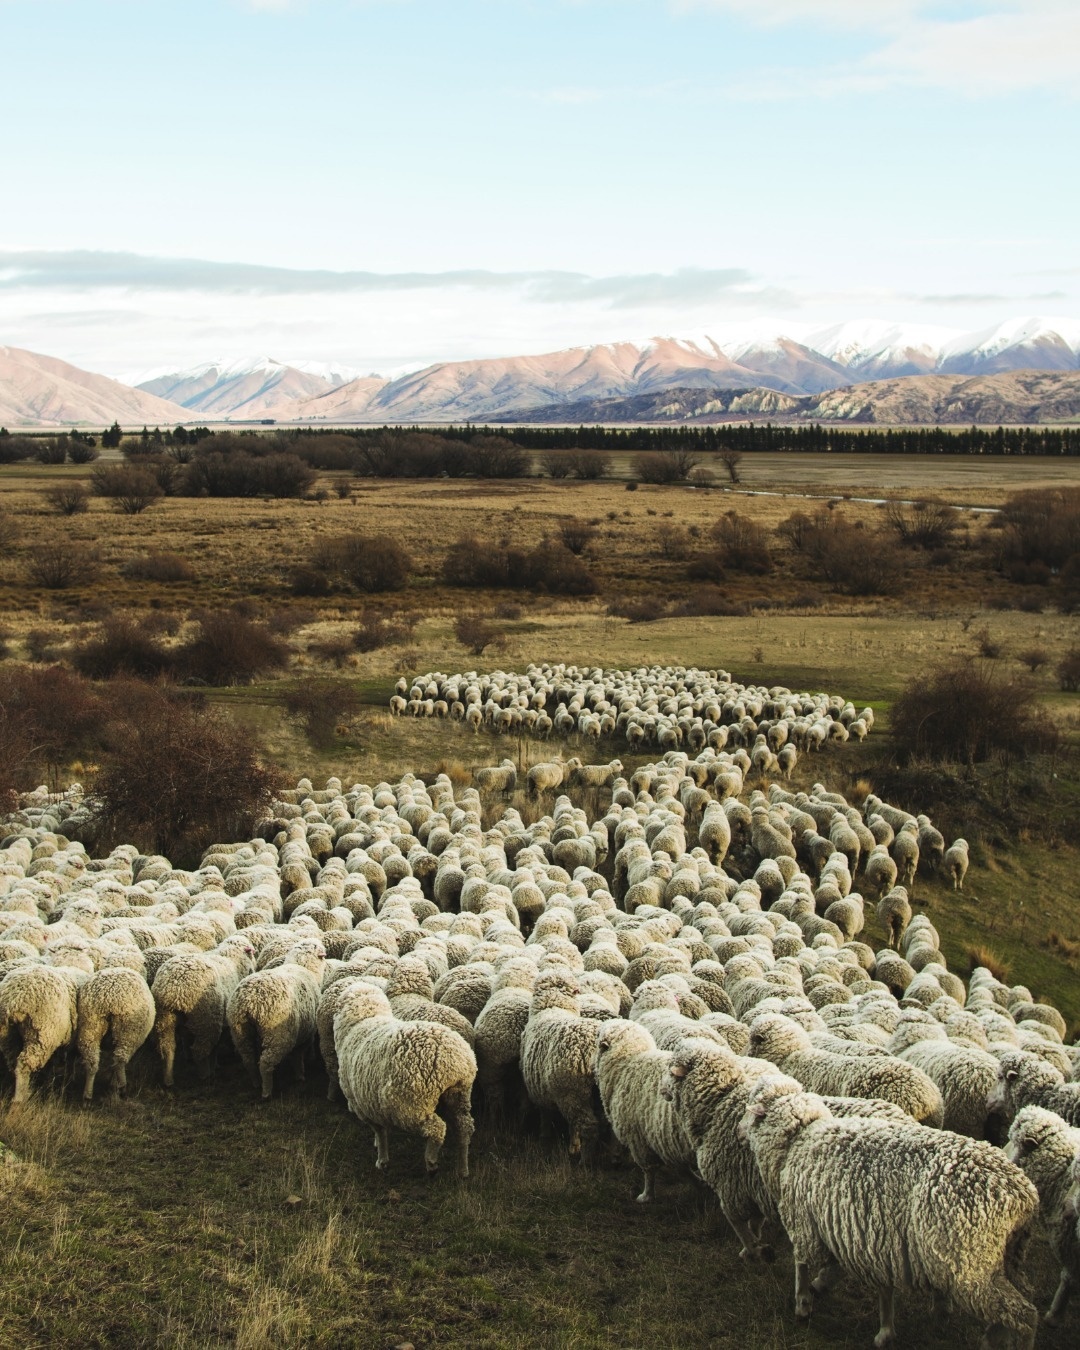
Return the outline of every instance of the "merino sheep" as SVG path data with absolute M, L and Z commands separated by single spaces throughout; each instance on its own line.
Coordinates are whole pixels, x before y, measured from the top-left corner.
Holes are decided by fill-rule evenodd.
M 226 1003 L 241 979 L 254 971 L 254 947 L 241 935 L 234 935 L 210 952 L 172 957 L 158 969 L 151 987 L 156 1009 L 154 1031 L 158 1052 L 162 1060 L 164 1086 L 174 1085 L 174 1065 L 179 1030 L 182 1025 L 190 1035 L 192 1059 L 200 1076 L 205 1078 L 224 1029 Z
M 628 1150 L 643 1174 L 644 1184 L 637 1201 L 648 1202 L 654 1199 L 656 1171 L 659 1165 L 689 1168 L 694 1162 L 694 1149 L 671 1101 L 662 1096 L 660 1090 L 668 1074 L 672 1053 L 658 1050 L 650 1033 L 637 1023 L 616 1019 L 604 1023 L 597 1041 L 596 1077 L 605 1113 L 617 1138 Z
M 89 978 L 88 973 L 65 967 L 53 967 L 36 964 L 11 971 L 0 983 L 0 1050 L 15 1078 L 14 1103 L 21 1103 L 29 1099 L 32 1075 L 45 1067 L 56 1052 L 73 1044 L 77 1026 L 77 993 L 79 985 Z
M 326 957 L 321 942 L 306 939 L 296 943 L 280 965 L 257 971 L 241 980 L 226 1002 L 226 1018 L 233 1044 L 264 1101 L 272 1095 L 274 1071 L 287 1056 L 294 1055 L 297 1076 L 304 1081 L 304 1050 L 313 1042 L 316 1032 L 316 1018 Z
M 389 1166 L 389 1129 L 394 1128 L 425 1139 L 424 1162 L 428 1174 L 436 1172 L 449 1121 L 454 1125 L 458 1138 L 457 1175 L 467 1178 L 469 1146 L 474 1127 L 469 1101 L 476 1074 L 476 1059 L 470 1047 L 456 1032 L 436 1022 L 402 1021 L 395 1017 L 383 991 L 358 981 L 343 998 L 334 1019 L 334 1034 L 341 1086 L 352 1113 L 374 1130 L 378 1169 Z
M 1072 1293 L 1080 1281 L 1080 1228 L 1070 1195 L 1080 1150 L 1080 1129 L 1068 1125 L 1056 1114 L 1037 1106 L 1026 1106 L 1017 1113 L 1008 1134 L 1007 1158 L 1022 1169 L 1039 1193 L 1041 1222 L 1052 1250 L 1061 1267 L 1059 1284 L 1050 1308 L 1043 1318 L 1049 1326 L 1060 1325 Z
M 827 1291 L 841 1272 L 852 1276 L 878 1292 L 881 1326 L 874 1345 L 881 1347 L 895 1339 L 893 1304 L 896 1288 L 941 1295 L 991 1329 L 1003 1328 L 1033 1345 L 1037 1313 L 1009 1279 L 1012 1262 L 1038 1210 L 1038 1193 L 1023 1173 L 991 1145 L 942 1131 L 874 1119 L 836 1119 L 818 1096 L 793 1090 L 790 1081 L 764 1078 L 754 1088 L 743 1124 L 763 1179 L 794 1247 L 796 1316 L 810 1317 L 814 1293 Z
M 944 864 L 947 874 L 951 881 L 954 890 L 963 890 L 963 884 L 970 862 L 968 842 L 962 838 L 957 838 L 944 854 Z
M 1035 1105 L 1054 1112 L 1070 1125 L 1080 1126 L 1080 1082 L 1066 1082 L 1062 1073 L 1037 1055 L 1021 1049 L 1009 1049 L 998 1054 L 998 1079 L 988 1098 L 988 1109 L 993 1114 L 1001 1114 L 1009 1123 L 1024 1106 Z
M 598 1035 L 602 1024 L 597 1020 L 580 1016 L 576 1000 L 580 987 L 570 974 L 550 970 L 537 979 L 531 998 L 530 1014 L 521 1038 L 521 1072 L 530 1101 L 540 1108 L 558 1111 L 570 1129 L 570 1154 L 590 1161 L 599 1130 L 592 1099 Z
M 103 1044 L 107 1041 L 110 1054 L 110 1076 L 113 1093 L 117 1096 L 126 1089 L 126 1066 L 153 1030 L 156 1009 L 150 990 L 141 974 L 122 966 L 102 968 L 80 985 L 77 998 L 78 1020 L 76 1042 L 85 1077 L 83 1096 L 86 1103 L 92 1100 Z

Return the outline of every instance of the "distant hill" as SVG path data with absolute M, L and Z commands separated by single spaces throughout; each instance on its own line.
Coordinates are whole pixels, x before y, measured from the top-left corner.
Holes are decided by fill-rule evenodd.
M 125 425 L 174 425 L 189 416 L 178 405 L 147 392 L 135 389 L 102 375 L 90 373 L 58 359 L 12 347 L 0 347 L 0 424 L 11 430 L 25 426 L 63 427 L 77 424 L 108 425 L 116 420 Z
M 857 384 L 811 396 L 795 397 L 760 388 L 724 391 L 677 388 L 646 395 L 545 405 L 520 412 L 508 410 L 493 420 L 517 423 L 639 423 L 644 422 L 703 423 L 746 417 L 777 420 L 807 420 L 889 425 L 937 424 L 972 425 L 1030 424 L 1080 421 L 1080 371 L 1056 372 L 1029 370 L 971 377 L 938 375 L 909 376 Z

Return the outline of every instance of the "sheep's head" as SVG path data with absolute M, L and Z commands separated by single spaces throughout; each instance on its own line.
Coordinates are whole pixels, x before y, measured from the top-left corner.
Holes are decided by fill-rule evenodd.
M 634 1022 L 618 1018 L 614 1018 L 604 1023 L 598 1037 L 597 1046 L 599 1067 L 599 1057 L 620 1057 L 644 1054 L 655 1050 L 656 1046 L 652 1036 L 645 1028 Z
M 790 1054 L 810 1044 L 808 1034 L 800 1025 L 781 1015 L 769 1014 L 755 1020 L 751 1029 L 750 1040 L 750 1054 L 755 1057 L 763 1058 L 779 1064 Z
M 1011 1163 L 1022 1165 L 1024 1159 L 1029 1157 L 1047 1144 L 1068 1136 L 1068 1128 L 1057 1114 L 1036 1106 L 1026 1106 L 1018 1112 L 1009 1129 L 1006 1155 Z

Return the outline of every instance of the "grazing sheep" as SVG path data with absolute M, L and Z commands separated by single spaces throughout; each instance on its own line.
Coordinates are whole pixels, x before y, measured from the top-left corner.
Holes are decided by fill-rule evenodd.
M 592 1098 L 598 1034 L 602 1024 L 597 1020 L 580 1016 L 576 1000 L 580 991 L 577 983 L 569 973 L 549 971 L 537 978 L 531 998 L 530 1014 L 521 1038 L 521 1071 L 528 1097 L 541 1109 L 558 1111 L 570 1129 L 569 1153 L 590 1162 L 598 1131 L 598 1124 Z
M 1080 1151 L 1080 1129 L 1067 1125 L 1058 1115 L 1037 1106 L 1026 1106 L 1018 1112 L 1009 1131 L 1006 1153 L 1009 1160 L 1021 1168 L 1039 1192 L 1041 1222 L 1053 1253 L 1061 1266 L 1060 1281 L 1050 1308 L 1043 1318 L 1049 1326 L 1061 1325 L 1072 1292 L 1080 1282 L 1080 1228 L 1070 1195 Z
M 77 993 L 79 985 L 89 978 L 88 973 L 65 967 L 53 967 L 36 964 L 11 971 L 0 983 L 0 1051 L 15 1077 L 14 1103 L 22 1103 L 29 1099 L 32 1075 L 45 1067 L 56 1052 L 74 1043 L 77 1025 Z
M 179 1030 L 182 1025 L 190 1035 L 192 1058 L 200 1077 L 205 1078 L 224 1029 L 226 1003 L 241 979 L 254 971 L 255 948 L 241 935 L 234 935 L 210 952 L 172 957 L 157 970 L 151 987 L 156 1009 L 154 1031 L 158 1052 L 162 1060 L 164 1086 L 174 1085 L 174 1065 Z
M 890 1055 L 873 1054 L 858 1056 L 837 1053 L 814 1046 L 808 1032 L 794 1021 L 776 1014 L 766 1014 L 755 1019 L 751 1029 L 750 1052 L 754 1056 L 770 1060 L 784 1073 L 797 1079 L 809 1091 L 828 1095 L 879 1098 L 901 1107 L 916 1121 L 939 1128 L 945 1112 L 940 1090 L 921 1070 Z
M 271 1097 L 275 1069 L 290 1054 L 294 1055 L 297 1074 L 302 1082 L 304 1077 L 304 1050 L 313 1042 L 316 1032 L 316 1018 L 326 957 L 320 942 L 306 938 L 295 944 L 279 965 L 259 970 L 241 980 L 226 1002 L 226 1019 L 234 1046 L 264 1101 Z
M 632 1158 L 643 1174 L 644 1186 L 637 1198 L 641 1203 L 654 1200 L 656 1169 L 661 1165 L 689 1168 L 694 1164 L 694 1149 L 670 1100 L 660 1094 L 673 1055 L 658 1049 L 650 1033 L 637 1023 L 616 1019 L 604 1023 L 597 1040 L 596 1077 L 605 1114 L 617 1139 L 629 1150 Z
M 374 1130 L 377 1153 L 376 1167 L 384 1170 L 389 1164 L 389 1129 L 394 1128 L 425 1139 L 424 1160 L 428 1175 L 436 1172 L 449 1121 L 454 1125 L 458 1138 L 457 1175 L 467 1178 L 469 1146 L 474 1127 L 469 1101 L 476 1074 L 476 1059 L 470 1047 L 457 1033 L 439 1023 L 396 1019 L 384 992 L 361 981 L 350 987 L 335 1015 L 333 1031 L 341 1086 L 352 1113 Z
M 944 854 L 944 864 L 947 874 L 952 882 L 953 890 L 963 890 L 963 882 L 969 866 L 969 844 L 964 838 L 957 838 Z
M 883 1347 L 895 1338 L 893 1305 L 896 1288 L 941 1295 L 991 1329 L 1003 1328 L 1032 1345 L 1037 1313 L 1008 1278 L 1013 1259 L 1038 1211 L 1038 1193 L 1021 1171 L 990 1145 L 943 1131 L 873 1119 L 836 1119 L 818 1096 L 792 1090 L 791 1082 L 765 1077 L 754 1088 L 743 1124 L 761 1175 L 794 1247 L 796 1316 L 810 1317 L 814 1292 L 825 1292 L 843 1272 L 878 1292 L 881 1326 L 874 1345 Z
M 126 1065 L 152 1032 L 155 1018 L 155 1004 L 149 988 L 141 975 L 123 966 L 102 968 L 79 986 L 77 999 L 78 1019 L 76 1042 L 85 1077 L 83 1097 L 86 1102 L 92 1101 L 104 1041 L 109 1040 L 111 1086 L 116 1096 L 126 1089 Z
M 474 779 L 480 792 L 510 794 L 514 792 L 517 782 L 517 771 L 514 762 L 504 757 L 499 767 L 484 767 L 474 771 Z

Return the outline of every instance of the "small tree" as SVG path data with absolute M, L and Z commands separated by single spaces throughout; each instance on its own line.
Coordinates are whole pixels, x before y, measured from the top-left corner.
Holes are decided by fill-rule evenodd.
M 61 515 L 68 516 L 84 513 L 88 510 L 89 495 L 84 485 L 77 482 L 71 482 L 58 485 L 47 490 L 43 495 L 51 507 Z
M 944 547 L 957 524 L 958 517 L 954 508 L 943 502 L 927 499 L 911 502 L 890 500 L 886 508 L 886 520 L 903 544 L 928 550 Z
M 1080 691 L 1080 646 L 1074 646 L 1058 663 L 1056 669 L 1060 688 L 1066 692 L 1075 692 Z
M 1030 672 L 1034 674 L 1049 662 L 1050 657 L 1045 648 L 1033 647 L 1027 649 L 1019 654 L 1018 659 L 1021 663 L 1027 666 Z
M 47 589 L 62 590 L 93 579 L 97 569 L 97 558 L 86 547 L 77 543 L 63 541 L 38 545 L 30 550 L 27 565 L 30 578 L 34 583 Z
M 648 451 L 637 456 L 634 461 L 634 470 L 641 482 L 653 484 L 668 484 L 686 481 L 692 471 L 700 462 L 700 454 L 686 446 L 658 451 Z
M 455 634 L 458 640 L 472 655 L 479 656 L 499 637 L 499 629 L 480 615 L 463 614 L 458 616 L 455 625 Z
M 731 483 L 736 484 L 741 481 L 740 466 L 743 459 L 743 451 L 733 448 L 726 448 L 720 452 L 719 457 L 726 469 Z
M 362 698 L 355 686 L 348 680 L 328 678 L 308 678 L 284 695 L 284 703 L 289 716 L 300 724 L 311 742 L 316 746 L 324 749 L 332 746 L 339 732 L 347 728 L 346 724 L 358 714 L 362 706 Z
M 113 500 L 118 510 L 125 514 L 134 515 L 142 513 L 162 494 L 162 489 L 150 472 L 141 467 L 123 464 L 100 465 L 93 471 L 91 479 L 94 492 L 103 497 Z
M 567 549 L 576 556 L 580 556 L 585 550 L 596 534 L 596 528 L 588 521 L 572 517 L 561 522 L 559 529 L 560 538 Z

